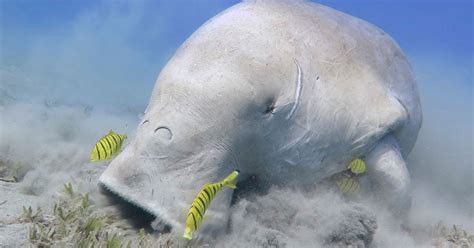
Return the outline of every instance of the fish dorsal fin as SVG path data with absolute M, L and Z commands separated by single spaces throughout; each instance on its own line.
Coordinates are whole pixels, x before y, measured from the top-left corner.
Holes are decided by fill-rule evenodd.
M 111 129 L 110 129 L 108 134 L 113 134 L 115 132 Z

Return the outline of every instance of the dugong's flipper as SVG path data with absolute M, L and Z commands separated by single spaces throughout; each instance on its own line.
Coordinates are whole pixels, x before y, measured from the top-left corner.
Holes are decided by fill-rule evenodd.
M 373 149 L 367 154 L 366 158 L 367 170 L 368 174 L 373 181 L 377 191 L 389 207 L 393 209 L 395 214 L 400 214 L 404 215 L 409 208 L 411 200 L 409 189 L 410 183 L 409 173 L 404 159 L 401 154 L 397 140 L 391 135 L 387 135 L 377 143 Z

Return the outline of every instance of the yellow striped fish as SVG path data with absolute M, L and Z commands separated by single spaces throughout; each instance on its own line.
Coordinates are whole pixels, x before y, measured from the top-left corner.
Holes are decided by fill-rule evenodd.
M 352 173 L 357 174 L 361 174 L 365 172 L 366 170 L 366 166 L 364 161 L 360 159 L 355 159 L 349 164 L 348 169 L 350 169 Z
M 187 216 L 183 238 L 187 240 L 191 240 L 193 232 L 197 230 L 203 218 L 203 217 L 211 202 L 219 191 L 225 186 L 234 190 L 236 187 L 233 182 L 238 175 L 240 170 L 235 170 L 223 180 L 217 183 L 212 184 L 208 183 L 205 184 L 192 203 Z
M 336 182 L 336 184 L 340 192 L 345 195 L 352 196 L 353 196 L 359 193 L 360 189 L 360 185 L 355 178 L 349 177 L 345 177 L 338 179 Z
M 94 162 L 97 161 L 110 159 L 113 155 L 118 154 L 124 141 L 127 137 L 127 135 L 123 134 L 124 135 L 118 134 L 110 130 L 108 134 L 102 137 L 94 146 L 90 155 L 90 161 Z

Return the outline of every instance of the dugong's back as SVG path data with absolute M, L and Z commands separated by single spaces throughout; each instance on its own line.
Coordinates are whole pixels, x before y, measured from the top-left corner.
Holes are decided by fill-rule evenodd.
M 295 144 L 288 154 L 294 154 L 296 148 L 303 155 L 309 146 L 314 150 L 326 146 L 327 150 L 333 150 L 335 160 L 342 153 L 348 155 L 343 160 L 362 154 L 388 133 L 393 133 L 398 140 L 402 153 L 405 157 L 413 147 L 421 122 L 421 111 L 415 79 L 408 62 L 394 41 L 380 29 L 364 21 L 324 6 L 312 3 L 286 3 L 277 1 L 259 3 L 241 3 L 223 12 L 206 23 L 188 39 L 161 73 L 154 91 L 150 105 L 159 100 L 159 91 L 166 91 L 166 81 L 171 81 L 174 89 L 177 82 L 211 88 L 226 87 L 255 88 L 254 92 L 268 92 L 275 100 L 276 110 L 298 103 L 291 117 L 294 121 L 292 127 L 300 126 L 300 130 L 291 130 L 292 134 L 283 141 Z M 219 85 L 206 85 L 211 72 L 217 77 L 223 71 L 227 72 Z M 331 161 L 331 154 L 324 154 L 319 157 L 309 156 L 310 161 Z M 301 86 L 297 84 L 298 72 L 295 62 L 300 65 L 302 72 Z M 230 73 L 238 76 L 240 80 L 228 80 Z M 300 89 L 299 96 L 294 94 Z M 173 68 L 180 68 L 179 73 Z

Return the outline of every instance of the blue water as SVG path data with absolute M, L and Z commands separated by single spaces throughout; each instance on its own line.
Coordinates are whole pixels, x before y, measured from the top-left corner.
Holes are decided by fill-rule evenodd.
M 0 2 L 1 11 L 2 55 L 0 66 L 4 67 L 14 65 L 32 73 L 37 78 L 45 78 L 56 83 L 50 87 L 58 88 L 54 96 L 60 95 L 69 88 L 65 85 L 76 81 L 75 92 L 87 101 L 111 104 L 106 99 L 113 99 L 121 96 L 133 81 L 133 94 L 126 98 L 133 104 L 145 104 L 149 92 L 160 69 L 181 43 L 195 30 L 208 19 L 237 2 L 212 0 L 176 1 L 95 1 L 5 0 Z M 473 5 L 472 1 L 428 1 L 424 0 L 404 1 L 393 1 L 389 0 L 369 1 L 316 1 L 371 22 L 390 34 L 412 60 L 416 68 L 418 58 L 456 65 L 461 70 L 469 70 L 467 78 L 459 83 L 468 84 L 472 89 L 472 76 L 473 26 L 472 21 Z M 117 86 L 110 89 L 106 81 L 112 81 Z M 90 90 L 92 85 L 100 87 L 95 91 Z M 99 97 L 98 90 L 103 97 Z

